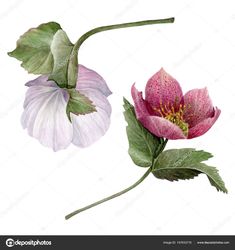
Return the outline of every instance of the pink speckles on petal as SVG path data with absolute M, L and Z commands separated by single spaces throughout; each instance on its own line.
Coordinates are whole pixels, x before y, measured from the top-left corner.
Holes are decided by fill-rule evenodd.
M 144 101 L 142 96 L 142 92 L 140 92 L 136 89 L 135 84 L 133 84 L 131 90 L 131 92 L 135 107 L 135 112 L 138 120 L 141 117 L 150 115 L 147 109 L 145 101 Z
M 185 121 L 188 123 L 190 128 L 191 128 L 205 119 L 211 117 L 213 113 L 213 106 L 206 87 L 202 89 L 194 89 L 187 92 L 184 96 L 184 102 L 185 106 L 184 117 Z
M 167 73 L 165 71 L 162 67 L 160 71 L 159 71 L 150 78 L 147 83 L 145 90 L 145 100 L 154 108 L 159 109 L 162 102 L 162 105 L 170 106 L 174 106 L 175 110 L 179 109 L 179 105 L 182 100 L 183 94 L 182 95 L 182 90 L 178 82 L 171 76 Z
M 217 108 L 216 107 L 214 111 L 213 117 L 207 118 L 199 123 L 195 126 L 189 129 L 188 139 L 191 139 L 200 136 L 204 134 L 211 128 L 218 118 L 221 112 L 221 110 Z
M 143 126 L 149 130 L 150 132 L 159 137 L 162 137 L 173 140 L 180 139 L 186 139 L 181 129 L 176 125 L 169 121 L 164 118 L 156 116 L 147 116 L 139 119 Z
M 218 118 L 221 111 L 217 108 L 214 109 L 206 88 L 202 89 L 194 89 L 187 92 L 185 96 L 183 96 L 181 88 L 178 82 L 161 68 L 162 69 L 150 78 L 146 85 L 145 92 L 145 100 L 142 96 L 142 92 L 139 92 L 133 84 L 131 91 L 135 106 L 135 110 L 137 118 L 143 125 L 147 129 L 158 137 L 164 137 L 168 139 L 190 139 L 202 135 L 208 131 Z M 188 137 L 184 136 L 188 133 Z
M 142 92 L 140 92 L 136 89 L 134 83 L 131 90 L 132 97 L 134 101 L 135 106 L 135 110 L 137 118 L 143 125 L 147 129 L 154 134 L 159 137 L 164 137 L 168 139 L 184 139 L 186 138 L 183 133 L 181 129 L 176 125 L 162 117 L 154 116 L 150 115 L 146 106 L 146 102 L 143 100 L 142 96 Z

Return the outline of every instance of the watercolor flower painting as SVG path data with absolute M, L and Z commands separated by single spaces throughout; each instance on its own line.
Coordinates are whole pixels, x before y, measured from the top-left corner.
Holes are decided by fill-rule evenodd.
M 142 177 L 130 186 L 118 192 L 72 212 L 65 217 L 67 219 L 96 206 L 120 196 L 128 192 L 133 189 L 141 183 L 151 174 L 158 179 L 173 181 L 192 179 L 200 174 L 205 174 L 209 180 L 210 184 L 220 191 L 227 193 L 225 185 L 216 168 L 205 164 L 204 162 L 212 157 L 212 154 L 203 150 L 197 150 L 193 148 L 170 149 L 164 150 L 168 140 L 183 139 L 191 139 L 203 135 L 211 128 L 218 118 L 221 112 L 217 107 L 213 107 L 212 102 L 209 96 L 206 88 L 202 89 L 194 89 L 189 91 L 183 96 L 182 90 L 178 82 L 161 68 L 161 69 L 150 78 L 146 85 L 145 92 L 145 99 L 143 99 L 142 93 L 137 90 L 134 83 L 131 89 L 132 97 L 134 101 L 134 106 L 124 98 L 124 114 L 127 125 L 126 130 L 129 144 L 129 148 L 128 152 L 134 164 L 147 170 Z
M 137 118 L 143 125 L 146 128 L 158 137 L 164 137 L 168 139 L 191 139 L 202 135 L 210 129 L 219 117 L 221 111 L 217 107 L 213 107 L 212 102 L 209 96 L 206 88 L 202 89 L 195 89 L 188 91 L 184 96 L 180 84 L 162 68 L 162 69 L 152 76 L 147 82 L 145 90 L 145 101 L 142 96 L 142 92 L 139 92 L 133 84 L 131 91 L 135 106 L 135 110 Z
M 59 24 L 55 22 L 45 23 L 29 30 L 21 36 L 17 42 L 16 49 L 7 54 L 21 61 L 21 66 L 29 72 L 40 76 L 25 84 L 28 88 L 24 103 L 24 109 L 21 119 L 22 127 L 26 129 L 29 135 L 35 138 L 43 145 L 57 151 L 67 148 L 71 143 L 79 147 L 86 147 L 91 145 L 103 136 L 109 128 L 112 109 L 108 99 L 111 92 L 103 77 L 93 70 L 82 65 L 78 59 L 78 52 L 84 41 L 94 34 L 110 30 L 147 25 L 173 23 L 175 18 L 165 18 L 167 19 L 147 20 L 103 26 L 92 29 L 85 33 L 73 44 Z M 124 117 L 127 124 L 126 130 L 129 147 L 128 152 L 134 164 L 147 169 L 140 179 L 130 186 L 112 195 L 81 208 L 67 215 L 64 219 L 69 219 L 75 215 L 126 193 L 140 184 L 151 174 L 159 180 L 175 181 L 192 179 L 201 174 L 206 175 L 211 185 L 218 191 L 227 193 L 227 189 L 216 168 L 204 162 L 213 157 L 211 153 L 193 148 L 165 149 L 168 140 L 185 139 L 192 139 L 204 135 L 215 123 L 220 116 L 221 110 L 213 105 L 206 88 L 189 90 L 184 96 L 179 82 L 162 68 L 148 80 L 145 89 L 145 97 L 133 84 L 131 88 L 131 94 L 134 102 L 133 106 L 126 98 L 123 97 Z
M 81 46 L 87 38 L 97 33 L 109 30 L 132 27 L 147 25 L 170 23 L 174 22 L 174 18 L 166 18 L 168 19 L 149 20 L 97 27 L 87 32 L 80 37 L 75 44 L 72 43 L 65 32 L 58 23 L 54 22 L 44 23 L 35 28 L 32 28 L 22 35 L 17 42 L 16 49 L 7 54 L 22 62 L 21 66 L 29 72 L 41 76 L 25 84 L 28 88 L 24 104 L 24 111 L 21 120 L 23 128 L 27 129 L 29 135 L 39 140 L 42 145 L 49 147 L 56 151 L 67 148 L 70 143 L 80 147 L 86 147 L 91 145 L 105 134 L 109 127 L 110 122 L 111 108 L 107 98 L 111 93 L 104 79 L 96 72 L 78 63 L 78 52 Z
M 69 91 L 66 89 L 60 88 L 52 81 L 48 81 L 48 76 L 41 76 L 27 83 L 25 83 L 28 88 L 24 104 L 24 111 L 21 120 L 23 128 L 26 128 L 29 134 L 37 139 L 45 146 L 50 147 L 55 151 L 66 148 L 71 143 L 72 143 L 80 147 L 85 147 L 90 145 L 106 133 L 110 123 L 111 107 L 107 99 L 107 98 L 111 93 L 104 79 L 94 71 L 82 65 L 79 65 L 78 78 L 75 91 L 80 94 L 79 98 L 87 97 L 94 106 L 93 112 L 87 114 L 85 113 L 80 115 L 70 114 L 71 123 L 66 113 L 66 109 L 69 99 Z

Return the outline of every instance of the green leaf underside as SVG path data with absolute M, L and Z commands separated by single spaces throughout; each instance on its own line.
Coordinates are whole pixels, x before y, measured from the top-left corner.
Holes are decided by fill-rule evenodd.
M 60 25 L 54 22 L 50 22 L 45 24 L 42 24 L 36 28 L 32 28 L 21 36 L 17 42 L 17 46 L 16 49 L 8 53 L 10 56 L 14 57 L 22 62 L 21 66 L 25 69 L 30 73 L 37 74 L 47 74 L 51 72 L 53 68 L 53 64 L 54 62 L 50 47 L 53 40 L 53 38 L 57 31 L 61 29 Z
M 71 121 L 70 113 L 72 113 L 76 115 L 83 115 L 88 114 L 94 112 L 96 112 L 96 108 L 95 106 L 89 98 L 75 90 L 76 89 L 72 89 L 68 90 L 70 97 L 70 98 L 67 105 L 66 112 L 69 119 Z
M 131 158 L 136 165 L 143 167 L 147 167 L 151 166 L 153 157 L 156 149 L 160 146 L 160 139 L 153 135 L 146 129 L 143 127 L 141 123 L 137 120 L 134 109 L 133 105 L 132 105 L 124 98 L 123 97 L 124 103 L 124 113 L 125 119 L 128 125 L 126 128 L 129 144 L 129 151 L 128 151 Z
M 53 22 L 42 24 L 36 28 L 32 28 L 21 36 L 17 42 L 17 48 L 7 54 L 23 62 L 20 65 L 30 73 L 37 74 L 45 74 L 50 75 L 48 79 L 56 82 L 59 87 L 66 88 L 75 88 L 77 80 L 78 69 L 77 50 L 74 50 L 74 45 L 70 41 L 66 34 L 61 28 L 60 24 Z
M 51 45 L 51 51 L 53 55 L 54 61 L 54 66 L 52 72 L 49 77 L 49 80 L 54 80 L 60 87 L 73 88 L 76 86 L 77 74 L 77 68 L 78 64 L 77 57 L 77 51 L 73 53 L 73 48 L 74 46 L 70 41 L 68 37 L 64 31 L 63 30 L 59 30 L 55 35 Z
M 227 193 L 227 190 L 223 181 L 219 175 L 218 171 L 215 167 L 209 166 L 201 162 L 207 160 L 213 156 L 209 153 L 204 151 L 197 151 L 191 148 L 186 148 L 184 149 L 175 149 L 167 150 L 161 153 L 157 159 L 154 164 L 153 171 L 152 171 L 154 176 L 161 179 L 165 179 L 171 181 L 176 181 L 180 180 L 191 179 L 197 176 L 201 173 L 206 174 L 212 186 L 213 186 L 219 191 Z

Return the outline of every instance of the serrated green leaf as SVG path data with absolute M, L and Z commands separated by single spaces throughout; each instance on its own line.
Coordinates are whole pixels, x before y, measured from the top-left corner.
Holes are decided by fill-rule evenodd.
M 131 105 L 124 97 L 124 107 L 125 111 L 124 113 L 125 119 L 128 124 L 126 128 L 129 144 L 129 148 L 128 152 L 131 158 L 136 165 L 143 167 L 147 167 L 151 166 L 154 155 L 157 148 L 160 147 L 161 142 L 160 138 L 158 138 L 150 133 L 147 129 L 145 129 L 142 125 L 136 118 L 136 117 L 133 105 Z
M 96 108 L 95 106 L 89 98 L 75 90 L 76 89 L 72 89 L 68 90 L 70 97 L 67 105 L 66 112 L 69 119 L 71 122 L 70 113 L 76 114 L 74 115 L 83 115 L 88 114 L 94 112 L 96 112 Z
M 60 87 L 73 88 L 76 86 L 77 74 L 78 66 L 77 55 L 77 51 L 73 51 L 74 46 L 70 41 L 68 37 L 64 31 L 63 30 L 59 30 L 55 35 L 51 45 L 51 51 L 53 55 L 54 60 L 54 64 L 52 72 L 49 77 L 50 80 L 54 80 Z
M 218 173 L 218 170 L 214 167 L 209 166 L 201 162 L 207 160 L 213 156 L 209 153 L 204 151 L 197 151 L 191 148 L 186 148 L 184 149 L 175 149 L 167 150 L 161 153 L 158 157 L 154 164 L 153 170 L 152 172 L 154 176 L 161 179 L 165 179 L 171 181 L 176 181 L 180 179 L 184 180 L 185 179 L 189 179 L 193 178 L 201 173 L 206 174 L 211 184 L 219 191 L 227 193 L 227 190 L 222 179 L 221 178 Z
M 54 37 L 57 31 L 61 29 L 60 24 L 53 22 L 48 23 L 42 24 L 36 28 L 32 28 L 21 36 L 17 42 L 17 46 L 16 49 L 8 53 L 8 55 L 14 57 L 22 62 L 21 66 L 26 69 L 29 73 L 38 74 L 47 74 L 52 72 L 54 62 L 50 47 Z
M 207 160 L 213 156 L 211 153 L 203 151 L 204 150 L 196 151 L 195 149 L 191 148 L 183 148 L 181 149 L 173 149 L 167 150 L 160 154 L 158 158 L 153 167 L 153 171 L 157 168 L 162 167 L 162 163 L 166 167 L 173 167 L 182 166 L 182 167 L 193 164 L 194 163 L 199 163 Z

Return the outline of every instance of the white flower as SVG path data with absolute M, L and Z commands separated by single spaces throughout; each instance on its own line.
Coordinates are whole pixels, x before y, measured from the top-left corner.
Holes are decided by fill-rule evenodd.
M 48 76 L 41 76 L 25 84 L 30 88 L 27 91 L 24 106 L 24 111 L 21 118 L 22 126 L 28 130 L 29 135 L 37 139 L 45 146 L 50 147 L 55 151 L 66 148 L 71 142 L 80 147 L 85 147 L 90 145 L 104 135 L 109 127 L 110 122 L 111 108 L 107 98 L 111 93 L 106 83 L 102 77 L 94 71 L 83 66 L 79 65 L 78 79 L 76 89 L 82 94 L 89 98 L 96 107 L 96 112 L 83 115 L 76 115 L 71 113 L 71 123 L 69 120 L 66 113 L 66 109 L 69 98 L 68 92 L 64 89 L 58 87 L 53 81 L 48 81 Z

